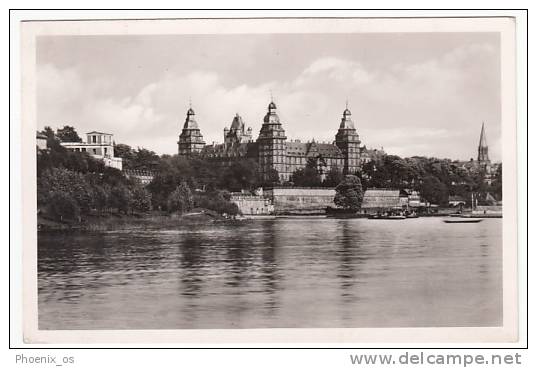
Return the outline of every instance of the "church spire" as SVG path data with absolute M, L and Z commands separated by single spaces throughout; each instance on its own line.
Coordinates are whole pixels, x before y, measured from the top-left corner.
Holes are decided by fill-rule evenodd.
M 484 122 L 482 122 L 482 126 L 480 136 L 479 147 L 487 147 Z
M 478 162 L 481 163 L 485 163 L 490 162 L 488 154 L 488 147 L 486 139 L 485 128 L 484 122 L 482 122 L 482 124 L 479 142 L 478 151 Z

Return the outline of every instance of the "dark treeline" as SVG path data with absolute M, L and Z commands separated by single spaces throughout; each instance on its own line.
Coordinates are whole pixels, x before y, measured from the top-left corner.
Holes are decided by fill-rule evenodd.
M 158 166 L 154 170 L 154 179 L 147 187 L 153 195 L 153 203 L 157 208 L 168 209 L 169 205 L 168 199 L 177 188 L 177 183 L 182 183 L 192 190 L 196 207 L 211 209 L 220 213 L 237 214 L 238 210 L 235 204 L 229 202 L 231 193 L 243 190 L 252 190 L 264 184 L 258 179 L 258 164 L 252 160 L 243 160 L 237 161 L 227 166 L 223 166 L 216 162 L 196 157 L 186 158 L 176 155 L 172 156 L 164 155 L 160 159 Z
M 72 152 L 61 146 L 58 138 L 45 131 L 48 137 L 48 150 L 37 150 L 37 194 L 38 208 L 51 218 L 62 220 L 79 220 L 86 215 L 104 213 L 119 213 L 130 214 L 151 211 L 151 193 L 138 182 L 127 178 L 122 172 L 116 169 L 104 166 L 102 162 L 93 158 L 87 152 Z
M 155 152 L 142 148 L 133 149 L 133 148 L 125 144 L 116 144 L 114 148 L 114 152 L 116 157 L 121 157 L 123 161 L 123 168 L 126 170 L 136 170 L 149 171 L 154 172 L 158 167 L 160 162 L 160 158 Z
M 41 210 L 53 217 L 61 219 L 78 219 L 87 214 L 112 213 L 134 214 L 154 210 L 172 212 L 185 212 L 195 208 L 203 208 L 232 215 L 238 214 L 238 207 L 230 201 L 230 193 L 245 190 L 253 190 L 259 187 L 277 185 L 278 173 L 274 171 L 267 182 L 259 179 L 259 166 L 255 160 L 244 159 L 235 161 L 226 165 L 199 157 L 184 158 L 177 155 L 158 155 L 154 152 L 141 148 L 134 149 L 126 144 L 115 144 L 115 156 L 123 158 L 124 170 L 151 171 L 155 178 L 148 186 L 142 186 L 136 179 L 129 179 L 124 172 L 104 166 L 102 162 L 93 158 L 88 153 L 68 151 L 60 145 L 60 140 L 74 142 L 81 141 L 73 127 L 66 126 L 54 132 L 49 126 L 42 131 L 47 137 L 48 150 L 39 150 L 37 154 L 38 204 Z M 429 202 L 446 206 L 450 195 L 458 195 L 470 203 L 471 192 L 482 196 L 490 192 L 496 199 L 501 200 L 501 164 L 493 177 L 490 185 L 486 183 L 484 173 L 475 165 L 468 168 L 452 160 L 421 157 L 402 158 L 394 155 L 384 155 L 363 165 L 361 172 L 354 173 L 360 180 L 363 190 L 370 188 L 389 188 L 417 190 Z M 337 187 L 345 178 L 339 169 L 334 167 L 323 172 L 317 165 L 317 160 L 308 160 L 306 167 L 295 171 L 288 185 L 312 187 Z
M 450 195 L 455 196 L 460 196 L 469 203 L 472 193 L 484 199 L 487 193 L 491 193 L 497 200 L 501 200 L 502 196 L 501 163 L 491 182 L 490 186 L 485 179 L 485 172 L 476 165 L 469 165 L 465 166 L 458 162 L 447 159 L 420 157 L 403 158 L 393 155 L 386 155 L 381 158 L 364 164 L 362 172 L 357 174 L 362 180 L 364 187 L 391 188 L 416 190 L 420 192 L 421 196 L 430 202 L 445 206 Z
M 123 171 L 107 167 L 99 160 L 92 158 L 88 153 L 70 151 L 61 146 L 59 137 L 62 133 L 65 140 L 73 142 L 80 141 L 73 128 L 67 126 L 55 132 L 47 126 L 43 132 L 47 137 L 47 150 L 37 150 L 37 172 L 38 206 L 42 214 L 55 219 L 70 221 L 79 221 L 86 216 L 111 213 L 122 214 L 136 214 L 154 210 L 172 212 L 186 212 L 196 208 L 209 209 L 221 214 L 238 215 L 238 207 L 230 201 L 230 191 L 239 191 L 245 188 L 253 189 L 262 184 L 258 179 L 256 163 L 249 160 L 237 162 L 227 167 L 198 158 L 187 159 L 168 155 L 158 156 L 154 152 L 143 149 L 135 149 L 123 144 L 116 145 L 116 156 L 124 158 L 125 169 L 152 171 L 154 178 L 153 182 L 145 187 L 135 179 L 129 179 Z
M 393 155 L 384 155 L 368 162 L 363 165 L 362 170 L 353 174 L 359 177 L 364 188 L 385 188 L 415 190 L 419 192 L 423 198 L 430 202 L 444 206 L 448 204 L 449 196 L 460 196 L 470 203 L 472 192 L 479 198 L 481 203 L 485 203 L 486 194 L 490 193 L 499 201 L 502 197 L 502 177 L 501 164 L 492 178 L 491 185 L 487 184 L 484 171 L 476 165 L 469 165 L 465 166 L 458 162 L 447 159 L 420 157 L 403 158 Z M 317 160 L 309 160 L 305 168 L 297 170 L 292 176 L 293 185 L 304 186 L 320 186 L 335 187 L 344 179 L 341 171 L 334 167 L 325 172 L 323 181 L 323 173 L 317 166 Z

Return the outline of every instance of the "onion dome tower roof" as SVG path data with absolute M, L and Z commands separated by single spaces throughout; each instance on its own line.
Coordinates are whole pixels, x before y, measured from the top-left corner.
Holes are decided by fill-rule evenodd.
M 268 111 L 263 120 L 265 124 L 266 123 L 275 124 L 279 124 L 280 122 L 279 117 L 276 111 L 277 109 L 276 105 L 272 99 L 268 106 Z
M 344 110 L 340 125 L 340 129 L 355 129 L 354 124 L 351 118 L 351 112 L 348 108 L 348 105 Z

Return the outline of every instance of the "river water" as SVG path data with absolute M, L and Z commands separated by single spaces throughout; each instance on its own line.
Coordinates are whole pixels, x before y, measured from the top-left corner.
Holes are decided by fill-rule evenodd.
M 38 304 L 40 329 L 171 329 L 194 328 L 362 327 L 495 326 L 502 325 L 502 282 L 501 219 L 486 219 L 476 224 L 444 224 L 440 218 L 423 218 L 394 221 L 358 219 L 280 218 L 247 222 L 237 225 L 210 225 L 193 228 L 175 228 L 64 234 L 39 234 L 38 251 Z

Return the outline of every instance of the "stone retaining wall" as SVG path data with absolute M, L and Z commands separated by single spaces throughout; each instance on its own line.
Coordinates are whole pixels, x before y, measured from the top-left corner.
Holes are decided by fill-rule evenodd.
M 265 190 L 265 196 L 271 199 L 274 206 L 274 210 L 276 214 L 296 213 L 313 214 L 317 213 L 324 214 L 327 207 L 335 207 L 334 203 L 335 189 L 333 188 L 273 188 Z

